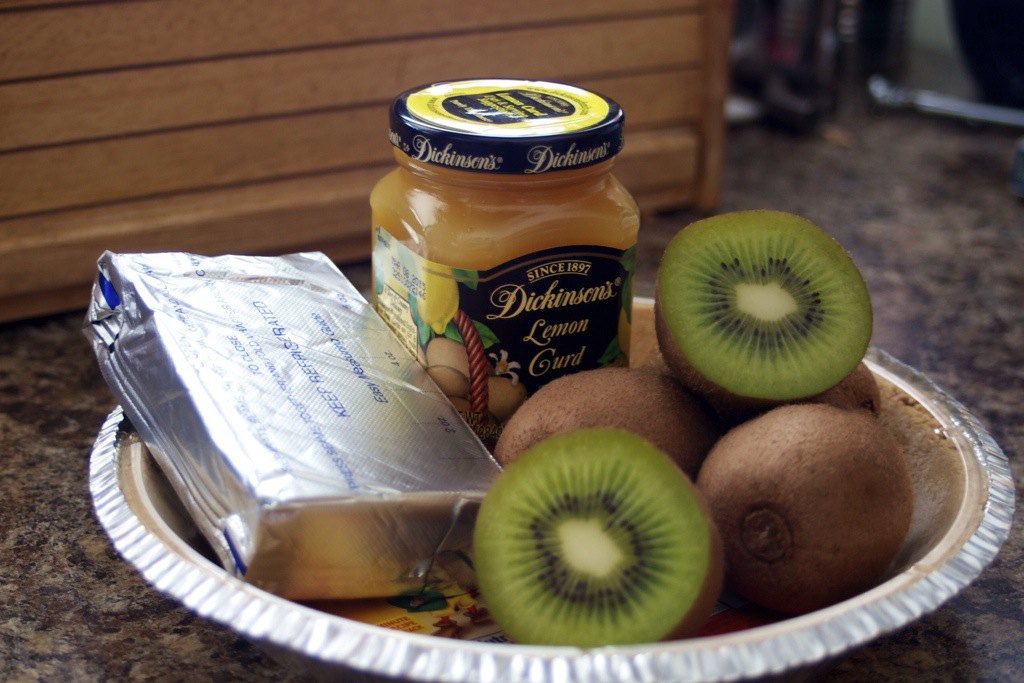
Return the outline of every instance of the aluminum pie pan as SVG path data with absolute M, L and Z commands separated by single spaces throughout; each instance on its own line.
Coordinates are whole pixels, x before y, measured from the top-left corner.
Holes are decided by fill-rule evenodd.
M 160 510 L 136 499 L 130 505 L 117 466 L 124 447 L 145 448 L 123 430 L 124 417 L 119 407 L 109 415 L 96 440 L 90 458 L 90 487 L 96 513 L 117 550 L 152 586 L 202 616 L 223 625 L 308 671 L 369 678 L 402 678 L 420 681 L 698 681 L 737 680 L 775 675 L 818 665 L 909 623 L 939 607 L 973 581 L 992 561 L 1009 534 L 1014 504 L 1014 488 L 1006 456 L 976 418 L 926 376 L 877 349 L 870 349 L 865 361 L 876 376 L 895 385 L 927 410 L 956 448 L 964 479 L 963 494 L 948 529 L 909 566 L 874 588 L 828 608 L 771 624 L 728 634 L 668 642 L 591 649 L 470 642 L 395 631 L 350 620 L 282 599 L 233 577 L 198 554 L 162 522 Z

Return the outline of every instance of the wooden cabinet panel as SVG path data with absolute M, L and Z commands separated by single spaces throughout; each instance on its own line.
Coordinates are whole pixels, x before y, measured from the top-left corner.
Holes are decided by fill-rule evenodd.
M 148 0 L 144 2 L 44 3 L 17 11 L 19 3 L 9 3 L 0 15 L 0 81 L 178 62 L 219 59 L 272 52 L 465 32 L 489 32 L 497 44 L 504 30 L 518 26 L 577 25 L 592 20 L 630 16 L 656 16 L 679 11 L 698 12 L 705 3 L 701 0 L 594 0 L 583 2 L 562 2 L 547 0 L 517 0 L 510 2 L 443 0 Z
M 489 33 L 415 39 L 398 43 L 373 43 L 247 58 L 114 71 L 4 84 L 0 83 L 0 150 L 92 139 L 316 110 L 349 108 L 389 102 L 399 91 L 433 80 L 473 77 L 483 73 L 499 76 L 529 74 L 531 78 L 599 82 L 609 75 L 636 74 L 663 74 L 686 66 L 694 73 L 663 93 L 686 93 L 686 116 L 694 116 L 700 93 L 697 77 L 702 59 L 699 16 L 687 15 L 588 23 L 568 31 L 558 26 L 512 30 L 502 33 L 500 41 Z M 640 101 L 664 107 L 672 106 L 648 95 Z M 629 114 L 644 115 L 630 107 Z
M 487 74 L 572 81 L 610 96 L 622 103 L 627 119 L 626 145 L 615 170 L 645 211 L 690 203 L 709 210 L 717 202 L 724 133 L 723 111 L 732 0 L 595 0 L 585 3 L 426 0 L 380 0 L 368 3 L 345 0 L 147 0 L 143 2 L 0 0 L 0 321 L 84 306 L 100 251 L 187 250 L 203 253 L 272 253 L 317 248 L 340 260 L 366 258 L 369 248 L 368 190 L 394 164 L 386 137 L 388 103 L 400 90 L 429 81 Z
M 369 249 L 370 219 L 368 196 L 373 184 L 391 168 L 391 163 L 373 167 L 327 173 L 305 178 L 276 181 L 226 189 L 204 191 L 51 214 L 36 215 L 0 223 L 0 294 L 0 320 L 16 318 L 17 302 L 23 298 L 30 299 L 42 291 L 65 290 L 77 283 L 91 282 L 97 257 L 105 249 L 127 252 L 138 251 L 184 250 L 199 253 L 278 253 L 331 246 L 339 257 L 356 258 L 366 255 Z M 681 203 L 693 198 L 684 188 L 690 188 L 696 171 L 697 139 L 694 128 L 679 127 L 635 133 L 616 162 L 615 174 L 633 189 L 638 202 L 652 209 L 667 202 Z
M 11 216 L 181 192 L 204 187 L 217 187 L 305 175 L 390 161 L 392 150 L 386 139 L 387 109 L 386 103 L 345 109 L 307 112 L 206 126 L 173 128 L 146 134 L 112 137 L 81 143 L 40 147 L 0 154 L 0 216 Z M 694 80 L 677 71 L 579 82 L 617 98 L 626 110 L 631 131 L 694 119 L 696 92 L 686 86 Z

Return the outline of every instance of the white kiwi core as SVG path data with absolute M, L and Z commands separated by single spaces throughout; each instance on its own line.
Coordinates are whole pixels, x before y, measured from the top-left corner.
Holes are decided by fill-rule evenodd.
M 599 578 L 607 577 L 623 559 L 623 553 L 614 540 L 609 535 L 597 519 L 572 519 L 559 523 L 557 533 L 564 559 L 574 570 Z
M 792 295 L 775 282 L 760 284 L 740 283 L 735 286 L 736 305 L 739 310 L 761 320 L 770 322 L 782 319 L 798 310 L 798 305 Z

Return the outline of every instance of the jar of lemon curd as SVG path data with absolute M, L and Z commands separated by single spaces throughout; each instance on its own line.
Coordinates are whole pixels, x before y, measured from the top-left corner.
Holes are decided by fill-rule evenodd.
M 617 104 L 605 97 L 568 84 L 522 80 L 487 79 L 435 83 L 399 95 L 391 108 L 389 136 L 398 165 L 372 191 L 374 305 L 482 437 L 491 444 L 516 408 L 543 384 L 570 372 L 626 362 L 630 327 L 631 285 L 639 220 L 636 203 L 611 173 L 613 159 L 622 147 L 623 112 Z

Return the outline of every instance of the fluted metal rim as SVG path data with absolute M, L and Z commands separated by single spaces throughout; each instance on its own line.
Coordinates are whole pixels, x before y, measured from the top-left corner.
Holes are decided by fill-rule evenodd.
M 96 514 L 120 554 L 139 571 L 148 583 L 204 617 L 225 625 L 248 638 L 308 660 L 310 664 L 371 676 L 396 677 L 422 681 L 729 681 L 772 675 L 825 661 L 905 625 L 940 606 L 973 581 L 993 560 L 1008 536 L 1014 508 L 1014 489 L 1007 458 L 985 428 L 966 408 L 921 373 L 877 349 L 870 349 L 866 361 L 874 373 L 893 382 L 927 408 L 955 443 L 966 466 L 976 468 L 985 479 L 974 499 L 965 501 L 959 514 L 982 515 L 970 529 L 954 528 L 930 551 L 943 553 L 940 564 L 923 575 L 915 565 L 873 589 L 824 610 L 764 626 L 730 634 L 637 646 L 612 646 L 585 651 L 574 648 L 466 642 L 393 631 L 323 613 L 264 592 L 211 565 L 183 555 L 151 532 L 131 510 L 119 485 L 116 466 L 123 413 L 119 407 L 108 416 L 93 446 L 90 463 L 90 487 Z

